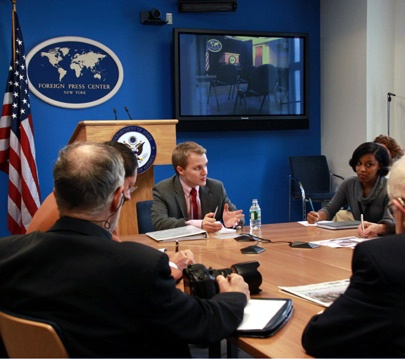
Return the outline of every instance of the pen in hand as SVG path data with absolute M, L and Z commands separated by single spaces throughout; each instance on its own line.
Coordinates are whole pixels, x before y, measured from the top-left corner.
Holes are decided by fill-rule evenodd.
M 312 198 L 308 198 L 308 202 L 309 201 L 312 212 L 314 212 L 316 216 L 316 218 L 314 222 L 315 224 L 318 220 L 318 216 L 319 217 L 317 212 L 315 211 L 312 200 L 310 199 Z
M 177 253 L 179 250 L 179 242 L 180 241 L 176 240 L 175 252 Z
M 312 198 L 308 198 L 308 200 L 310 204 L 311 209 L 314 213 L 315 211 L 312 200 L 310 199 Z
M 213 217 L 215 220 L 216 216 L 218 210 L 218 206 L 217 206 L 214 213 Z
M 364 224 L 364 217 L 362 213 L 360 218 L 361 222 L 361 227 L 364 234 L 365 227 Z

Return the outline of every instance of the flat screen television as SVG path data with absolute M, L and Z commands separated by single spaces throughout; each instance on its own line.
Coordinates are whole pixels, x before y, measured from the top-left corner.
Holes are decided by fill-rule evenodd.
M 308 35 L 301 33 L 277 33 L 271 32 L 210 30 L 175 28 L 173 32 L 174 36 L 174 52 L 175 118 L 179 120 L 177 130 L 184 131 L 264 130 L 278 130 L 305 129 L 309 128 L 308 109 Z

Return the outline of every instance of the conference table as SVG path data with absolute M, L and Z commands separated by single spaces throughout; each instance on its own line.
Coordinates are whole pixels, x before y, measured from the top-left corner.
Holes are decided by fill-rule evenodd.
M 243 227 L 233 234 L 220 235 L 210 234 L 208 239 L 185 241 L 180 241 L 180 250 L 189 249 L 193 251 L 196 262 L 215 269 L 229 268 L 233 264 L 254 260 L 260 262 L 258 269 L 262 276 L 261 292 L 251 298 L 292 298 L 294 311 L 290 320 L 276 333 L 272 337 L 264 338 L 234 337 L 229 339 L 228 351 L 232 351 L 233 355 L 228 352 L 228 356 L 234 356 L 235 352 L 232 347 L 239 347 L 253 357 L 277 357 L 300 358 L 309 357 L 301 345 L 301 336 L 304 328 L 311 317 L 325 308 L 307 300 L 294 296 L 280 290 L 278 286 L 296 286 L 348 279 L 351 275 L 351 268 L 352 248 L 333 248 L 322 246 L 315 248 L 305 248 L 291 247 L 288 242 L 298 241 L 307 242 L 336 238 L 348 237 L 357 235 L 357 229 L 343 230 L 331 230 L 318 228 L 314 226 L 306 226 L 297 222 L 270 224 L 263 225 L 261 229 L 251 233 L 256 236 L 271 241 L 271 243 L 259 242 L 238 242 L 233 238 L 241 233 L 250 233 L 249 227 Z M 169 251 L 175 251 L 175 242 L 157 242 L 143 234 L 122 236 L 122 241 L 136 241 L 159 249 L 165 248 Z M 265 251 L 258 254 L 242 254 L 240 248 L 255 244 L 265 248 Z M 182 281 L 178 285 L 182 289 Z

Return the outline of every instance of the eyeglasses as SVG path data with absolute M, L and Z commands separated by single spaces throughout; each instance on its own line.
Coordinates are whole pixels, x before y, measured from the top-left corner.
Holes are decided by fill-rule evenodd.
M 394 198 L 389 202 L 387 207 L 388 207 L 389 214 L 390 214 L 392 218 L 394 218 L 395 210 L 396 207 L 397 209 L 397 205 L 394 202 L 395 199 L 401 206 L 405 208 L 405 199 L 404 199 L 400 197 L 395 197 L 397 198 Z

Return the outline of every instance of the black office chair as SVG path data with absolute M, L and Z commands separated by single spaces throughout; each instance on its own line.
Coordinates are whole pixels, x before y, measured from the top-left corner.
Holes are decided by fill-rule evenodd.
M 212 87 L 214 90 L 218 113 L 220 109 L 217 92 L 216 88 L 222 86 L 229 86 L 228 97 L 228 101 L 233 95 L 234 90 L 237 85 L 237 77 L 238 75 L 236 65 L 228 64 L 221 66 L 216 74 L 216 79 L 211 81 L 210 84 L 208 96 L 207 100 L 207 104 L 209 103 L 211 91 Z
M 302 205 L 302 215 L 304 222 L 306 219 L 306 204 L 310 202 L 311 208 L 313 202 L 323 203 L 324 202 L 328 202 L 335 194 L 332 190 L 332 177 L 336 177 L 343 180 L 343 177 L 330 172 L 329 169 L 326 157 L 322 155 L 317 156 L 294 156 L 289 158 L 291 173 L 289 177 L 289 220 L 291 223 L 292 203 L 295 199 L 301 201 Z
M 154 200 L 147 200 L 143 201 L 140 201 L 136 203 L 137 216 L 138 226 L 138 230 L 139 234 L 141 234 L 154 231 L 154 228 L 151 216 L 151 212 L 153 201 Z
M 253 65 L 249 65 L 244 67 L 238 72 L 238 85 L 237 90 L 241 89 L 240 88 L 240 85 L 247 85 L 249 82 L 251 74 L 256 67 Z
M 278 80 L 278 76 L 276 68 L 270 64 L 266 64 L 257 67 L 251 72 L 249 76 L 248 85 L 246 90 L 238 89 L 233 111 L 234 114 L 235 112 L 238 100 L 243 100 L 244 102 L 245 113 L 247 113 L 247 97 L 262 97 L 259 113 L 261 113 L 264 104 L 267 97 L 270 101 L 270 95 L 273 95 L 275 102 L 277 103 L 276 91 Z

